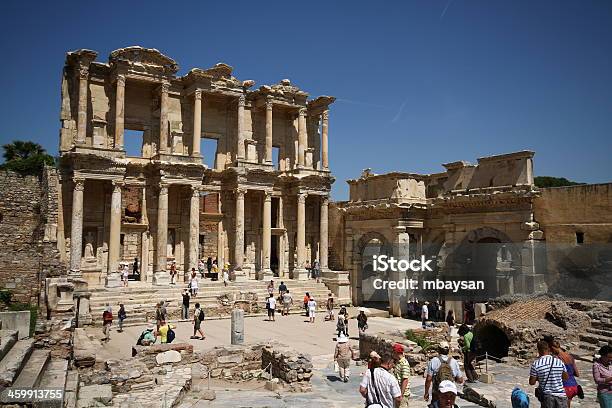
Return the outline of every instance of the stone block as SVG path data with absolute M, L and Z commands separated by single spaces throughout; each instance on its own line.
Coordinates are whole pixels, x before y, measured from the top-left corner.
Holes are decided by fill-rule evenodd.
M 8 312 L 0 312 L 0 321 L 2 321 L 3 328 L 6 330 L 14 330 L 18 331 L 19 339 L 29 338 L 30 328 L 30 311 L 10 311 Z
M 180 352 L 175 350 L 170 350 L 163 352 L 156 355 L 156 361 L 158 365 L 168 364 L 173 363 L 177 363 L 181 361 L 182 360 Z
M 112 390 L 110 384 L 103 384 L 101 385 L 93 385 L 80 387 L 78 395 L 77 408 L 99 407 L 100 406 L 109 405 L 112 400 Z
M 204 390 L 200 392 L 199 396 L 201 400 L 211 401 L 216 399 L 216 394 L 214 390 Z
M 494 383 L 494 378 L 493 374 L 489 373 L 481 373 L 479 379 L 481 382 L 488 384 Z

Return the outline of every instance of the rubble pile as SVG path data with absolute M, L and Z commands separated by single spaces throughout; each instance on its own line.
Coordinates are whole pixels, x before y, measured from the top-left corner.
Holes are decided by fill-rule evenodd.
M 277 347 L 267 346 L 262 349 L 262 356 L 261 358 L 262 368 L 271 367 L 272 376 L 283 380 L 289 384 L 299 382 L 309 382 L 312 375 L 312 370 L 313 366 L 310 356 L 296 351 L 288 347 L 275 346 Z
M 262 370 L 262 349 L 266 346 L 263 344 L 257 344 L 252 346 L 246 346 L 232 345 L 215 347 L 214 349 L 198 355 L 198 361 L 202 365 L 201 371 L 205 373 L 209 373 L 211 378 L 221 378 L 227 381 L 234 382 L 243 382 L 260 377 Z

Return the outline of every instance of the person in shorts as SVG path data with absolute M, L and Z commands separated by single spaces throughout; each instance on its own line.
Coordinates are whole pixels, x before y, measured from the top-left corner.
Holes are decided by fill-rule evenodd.
M 289 289 L 287 289 L 285 293 L 284 292 L 282 296 L 283 308 L 282 315 L 288 316 L 290 308 L 293 304 L 293 300 L 292 296 L 289 291 Z
M 268 299 L 267 300 L 268 321 L 275 321 L 275 317 L 276 299 L 274 298 L 274 294 L 270 294 Z
M 315 316 L 317 304 L 312 295 L 309 299 L 307 306 L 308 306 L 308 311 L 309 321 L 312 323 L 316 322 L 315 321 Z

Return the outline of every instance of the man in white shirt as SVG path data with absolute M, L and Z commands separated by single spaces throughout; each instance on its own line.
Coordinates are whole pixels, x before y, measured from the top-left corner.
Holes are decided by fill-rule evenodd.
M 276 299 L 275 299 L 273 294 L 270 294 L 268 300 L 267 299 L 268 313 L 268 321 L 275 321 L 275 317 Z
M 360 393 L 366 400 L 366 405 L 374 403 L 378 403 L 385 408 L 394 408 L 399 407 L 402 397 L 401 391 L 397 379 L 388 371 L 393 369 L 394 363 L 393 355 L 388 354 L 384 354 L 381 360 L 381 366 L 372 370 L 367 370 L 364 375 L 360 384 Z M 372 372 L 374 376 L 374 381 L 372 381 Z
M 421 313 L 422 327 L 424 330 L 426 327 L 426 322 L 428 319 L 429 310 L 428 308 L 429 302 L 426 301 L 423 305 L 421 309 Z

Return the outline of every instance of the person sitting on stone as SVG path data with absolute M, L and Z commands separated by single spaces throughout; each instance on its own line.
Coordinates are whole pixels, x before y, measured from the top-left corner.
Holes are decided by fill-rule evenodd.
M 143 331 L 139 337 L 136 344 L 138 345 L 147 346 L 154 344 L 156 342 L 155 329 L 154 327 L 149 327 Z
M 168 323 L 164 320 L 162 320 L 159 328 L 156 334 L 156 336 L 160 336 L 160 343 L 162 344 L 171 343 L 174 339 L 173 335 L 171 333 L 172 331 L 176 327 Z

